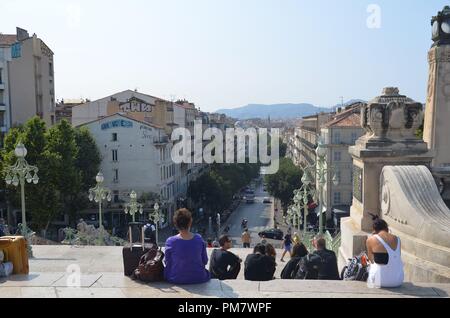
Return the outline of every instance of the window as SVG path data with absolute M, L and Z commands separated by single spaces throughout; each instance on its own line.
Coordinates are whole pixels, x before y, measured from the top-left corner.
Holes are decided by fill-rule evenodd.
M 116 184 L 119 180 L 119 170 L 117 169 L 115 169 L 113 170 L 114 174 L 114 181 Z
M 118 137 L 117 133 L 113 133 L 112 136 L 112 141 L 114 142 L 118 141 Z
M 355 144 L 358 138 L 358 137 L 357 133 L 352 133 L 351 136 L 352 140 L 351 143 L 354 144 Z
M 0 69 L 0 84 L 4 83 L 3 82 L 2 77 L 2 73 L 3 69 L 1 67 Z
M 117 162 L 118 160 L 118 150 L 112 150 L 112 158 L 113 162 Z
M 340 144 L 341 142 L 341 137 L 339 132 L 335 132 L 334 135 L 334 144 Z
M 334 195 L 334 204 L 341 204 L 341 193 L 339 192 L 335 192 Z
M 114 203 L 119 203 L 119 191 L 114 191 L 113 193 L 113 197 Z
M 334 153 L 334 161 L 338 162 L 341 161 L 341 152 L 337 151 L 335 152 Z
M 339 184 L 343 183 L 342 182 L 341 173 L 341 171 L 336 171 L 335 174 L 336 174 L 336 178 Z
M 49 76 L 53 76 L 53 63 L 50 62 L 49 65 Z

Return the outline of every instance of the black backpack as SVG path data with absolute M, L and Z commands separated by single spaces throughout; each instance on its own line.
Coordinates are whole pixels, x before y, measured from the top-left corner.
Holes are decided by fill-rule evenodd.
M 297 265 L 296 270 L 295 279 L 300 280 L 318 280 L 318 275 L 320 270 L 323 265 L 323 260 L 321 256 L 317 254 L 309 254 L 302 258 Z

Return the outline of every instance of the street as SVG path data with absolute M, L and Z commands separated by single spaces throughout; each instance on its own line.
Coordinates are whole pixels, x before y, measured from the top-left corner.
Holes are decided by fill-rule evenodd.
M 266 229 L 273 228 L 274 224 L 274 217 L 273 204 L 263 204 L 264 197 L 269 197 L 271 196 L 263 191 L 263 186 L 261 183 L 255 190 L 255 203 L 249 204 L 243 202 L 237 210 L 233 212 L 231 216 L 223 226 L 222 229 L 228 225 L 230 228 L 228 234 L 233 240 L 234 247 L 242 247 L 241 236 L 243 232 L 241 225 L 243 219 L 248 219 L 248 226 L 252 239 L 252 247 L 261 240 L 259 239 L 258 233 Z M 279 246 L 281 242 L 277 242 Z M 273 203 L 273 198 L 271 198 L 271 199 Z

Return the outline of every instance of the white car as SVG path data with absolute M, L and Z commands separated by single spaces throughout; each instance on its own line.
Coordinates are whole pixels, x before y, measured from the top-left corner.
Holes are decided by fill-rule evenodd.
M 265 197 L 263 200 L 263 201 L 264 204 L 268 204 L 272 203 L 271 199 L 269 197 Z

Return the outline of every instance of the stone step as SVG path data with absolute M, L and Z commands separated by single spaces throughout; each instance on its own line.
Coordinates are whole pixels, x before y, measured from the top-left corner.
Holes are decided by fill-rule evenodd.
M 225 281 L 212 280 L 206 284 L 177 286 L 167 283 L 155 283 L 147 284 L 134 281 L 118 273 L 102 273 L 81 275 L 79 279 L 72 274 L 62 273 L 32 273 L 27 276 L 13 276 L 8 279 L 0 279 L 0 298 L 32 297 L 61 298 L 91 298 L 95 297 L 118 298 L 157 298 L 161 297 L 170 298 L 320 298 L 448 298 L 450 294 L 450 284 L 419 284 L 405 283 L 401 288 L 393 289 L 370 289 L 362 282 L 277 280 L 266 282 L 253 282 L 241 280 Z

